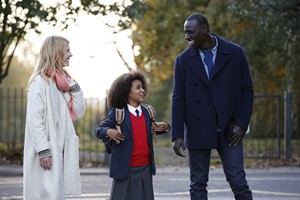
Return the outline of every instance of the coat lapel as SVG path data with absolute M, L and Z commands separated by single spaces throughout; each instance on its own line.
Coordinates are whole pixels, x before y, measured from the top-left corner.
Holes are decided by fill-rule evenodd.
M 230 57 L 230 52 L 224 40 L 216 35 L 214 34 L 213 34 L 217 39 L 218 41 L 217 54 L 216 56 L 214 65 L 211 74 L 211 79 L 210 77 L 211 81 L 215 76 L 225 65 L 229 59 Z
M 188 51 L 187 59 L 188 65 L 189 65 L 191 69 L 199 78 L 205 84 L 209 87 L 209 81 L 203 64 L 201 60 L 200 55 L 198 51 L 190 47 Z

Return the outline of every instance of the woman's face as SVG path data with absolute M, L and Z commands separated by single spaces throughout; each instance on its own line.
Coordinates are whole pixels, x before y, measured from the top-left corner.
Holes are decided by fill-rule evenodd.
M 70 50 L 69 45 L 67 49 L 64 53 L 63 58 L 63 63 L 66 65 L 64 66 L 69 66 L 69 61 L 72 56 L 73 56 Z
M 142 82 L 139 80 L 134 80 L 132 83 L 131 90 L 130 90 L 128 102 L 131 106 L 136 107 L 137 107 L 145 100 L 146 96 L 145 90 L 143 89 Z

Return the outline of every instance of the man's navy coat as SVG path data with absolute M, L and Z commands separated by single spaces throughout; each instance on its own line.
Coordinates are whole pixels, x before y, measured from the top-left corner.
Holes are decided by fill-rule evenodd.
M 228 145 L 228 141 L 232 131 L 233 123 L 247 130 L 252 111 L 253 103 L 253 88 L 251 76 L 247 60 L 244 51 L 241 46 L 230 42 L 214 35 L 218 41 L 217 53 L 210 80 L 208 78 L 198 50 L 189 47 L 176 58 L 175 65 L 175 73 L 173 85 L 172 108 L 172 139 L 180 138 L 184 138 L 185 144 L 188 149 L 209 149 L 216 148 L 218 143 L 217 129 L 221 130 L 221 141 L 224 145 Z

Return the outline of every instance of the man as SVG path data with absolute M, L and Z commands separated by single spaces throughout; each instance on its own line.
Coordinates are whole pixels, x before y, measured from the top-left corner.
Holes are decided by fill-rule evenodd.
M 242 139 L 248 126 L 252 111 L 253 103 L 253 86 L 248 64 L 243 48 L 241 46 L 225 40 L 216 35 L 211 33 L 208 21 L 204 14 L 196 13 L 188 17 L 184 24 L 185 39 L 189 42 L 190 47 L 177 56 L 175 63 L 172 102 L 172 134 L 173 148 L 176 154 L 183 157 L 185 156 L 185 148 L 188 148 L 188 154 L 190 170 L 190 194 L 191 200 L 203 200 L 207 199 L 207 185 L 209 173 L 211 150 L 216 149 L 222 161 L 224 172 L 236 199 L 239 200 L 252 200 L 252 193 L 248 185 L 245 177 Z

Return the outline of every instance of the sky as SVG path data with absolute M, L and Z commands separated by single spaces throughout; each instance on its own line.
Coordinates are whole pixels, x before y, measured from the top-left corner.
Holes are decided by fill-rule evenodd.
M 130 37 L 130 31 L 124 31 L 117 34 L 113 34 L 111 29 L 105 25 L 105 21 L 109 20 L 113 20 L 113 18 L 90 16 L 84 14 L 80 14 L 75 24 L 70 25 L 67 30 L 63 31 L 59 30 L 59 28 L 44 24 L 41 25 L 42 35 L 37 35 L 31 31 L 24 39 L 33 44 L 33 51 L 38 54 L 41 46 L 45 38 L 51 35 L 59 35 L 67 38 L 70 42 L 70 50 L 74 57 L 71 57 L 69 67 L 66 68 L 71 75 L 80 85 L 86 98 L 104 98 L 108 89 L 115 78 L 121 74 L 128 72 L 122 60 L 118 54 L 114 42 L 115 41 L 125 60 L 132 68 L 136 68 L 133 59 L 133 55 L 131 47 L 132 43 Z

